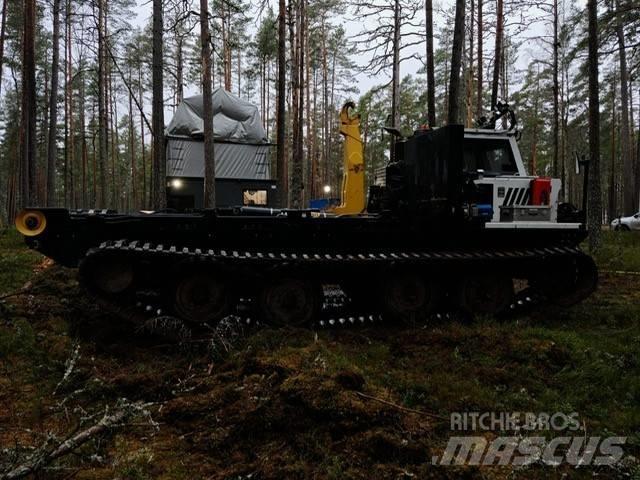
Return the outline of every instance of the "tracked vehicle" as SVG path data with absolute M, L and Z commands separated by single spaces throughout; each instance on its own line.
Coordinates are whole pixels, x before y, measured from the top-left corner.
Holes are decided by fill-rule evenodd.
M 81 283 L 93 294 L 123 314 L 172 315 L 191 322 L 214 322 L 241 309 L 277 325 L 305 325 L 318 318 L 325 303 L 323 285 L 340 285 L 353 312 L 380 313 L 392 320 L 424 318 L 432 312 L 456 310 L 472 314 L 501 314 L 526 297 L 567 306 L 585 299 L 596 287 L 597 271 L 593 260 L 578 248 L 587 234 L 583 212 L 559 203 L 560 180 L 528 176 L 518 150 L 515 130 L 467 129 L 454 124 L 443 128 L 418 130 L 408 138 L 395 138 L 394 162 L 387 165 L 385 186 L 372 187 L 365 212 L 339 215 L 308 210 L 279 210 L 243 207 L 179 213 L 166 212 L 123 214 L 111 211 L 34 208 L 23 211 L 16 222 L 28 245 L 63 265 L 79 269 Z M 345 165 L 355 173 L 362 171 L 357 117 L 350 116 L 346 107 L 342 116 L 342 133 L 352 137 L 345 150 Z

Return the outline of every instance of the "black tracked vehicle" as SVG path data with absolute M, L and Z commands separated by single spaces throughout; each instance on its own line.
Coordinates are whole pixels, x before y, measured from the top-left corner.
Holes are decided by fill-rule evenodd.
M 22 212 L 16 222 L 28 245 L 67 267 L 79 267 L 81 282 L 90 292 L 128 316 L 132 311 L 146 316 L 173 315 L 191 322 L 214 322 L 241 309 L 277 325 L 303 325 L 317 319 L 325 302 L 323 285 L 340 285 L 352 312 L 379 313 L 390 319 L 420 319 L 433 312 L 457 310 L 473 314 L 500 314 L 519 302 L 533 298 L 568 306 L 589 296 L 596 287 L 597 271 L 592 259 L 578 248 L 587 233 L 582 212 L 558 202 L 561 181 L 527 175 L 517 147 L 515 131 L 464 128 L 454 125 L 432 130 L 418 130 L 409 139 L 396 138 L 394 161 L 386 169 L 386 183 L 371 188 L 367 212 L 355 215 L 335 215 L 309 210 L 278 210 L 244 207 L 181 213 L 168 212 L 121 214 L 110 211 L 71 211 L 64 209 L 31 208 Z

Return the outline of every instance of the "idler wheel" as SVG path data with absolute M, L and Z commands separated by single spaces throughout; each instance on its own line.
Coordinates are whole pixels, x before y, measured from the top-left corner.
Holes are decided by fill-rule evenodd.
M 259 298 L 260 310 L 268 322 L 277 326 L 300 326 L 311 323 L 322 305 L 321 290 L 311 282 L 301 278 L 289 277 L 276 280 L 263 288 Z
M 195 271 L 182 276 L 176 285 L 174 296 L 174 309 L 177 315 L 185 320 L 199 323 L 219 321 L 227 315 L 230 306 L 228 289 L 224 282 L 217 276 L 207 272 Z
M 492 274 L 490 275 L 473 275 L 463 278 L 459 288 L 459 305 L 462 310 L 469 314 L 494 315 L 499 314 L 508 309 L 513 300 L 514 292 L 513 281 L 509 276 L 501 274 Z
M 386 276 L 382 283 L 381 297 L 384 311 L 389 316 L 393 318 L 408 321 L 422 320 L 424 316 L 432 312 L 435 308 L 439 299 L 438 290 L 434 283 L 423 276 L 413 272 L 394 272 Z
M 85 283 L 90 289 L 95 291 L 100 294 L 110 296 L 117 296 L 125 293 L 132 287 L 135 278 L 134 269 L 132 263 L 125 258 L 120 258 L 114 255 L 100 255 L 89 259 L 81 267 L 81 274 Z

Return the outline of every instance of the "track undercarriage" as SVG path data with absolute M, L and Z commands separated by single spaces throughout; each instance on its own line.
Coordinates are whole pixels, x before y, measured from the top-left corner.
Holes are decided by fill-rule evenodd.
M 80 263 L 81 282 L 94 295 L 122 316 L 141 320 L 161 316 L 174 316 L 191 323 L 214 323 L 229 315 L 258 320 L 277 326 L 327 326 L 368 321 L 379 318 L 392 321 L 419 322 L 433 316 L 450 314 L 475 315 L 509 315 L 538 303 L 551 303 L 568 306 L 581 301 L 594 291 L 597 281 L 597 271 L 592 259 L 573 246 L 485 249 L 409 249 L 341 250 L 246 249 L 240 250 L 206 249 L 138 241 L 121 240 L 105 242 L 89 251 Z

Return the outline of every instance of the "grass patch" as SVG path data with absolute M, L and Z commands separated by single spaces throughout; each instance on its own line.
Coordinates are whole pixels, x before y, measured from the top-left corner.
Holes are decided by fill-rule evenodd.
M 36 265 L 42 261 L 44 257 L 38 253 L 27 248 L 24 243 L 23 237 L 14 229 L 0 230 L 0 273 L 0 296 L 13 292 L 23 286 L 32 276 Z
M 640 232 L 630 231 L 602 231 L 602 247 L 593 255 L 600 269 L 640 272 Z

